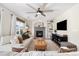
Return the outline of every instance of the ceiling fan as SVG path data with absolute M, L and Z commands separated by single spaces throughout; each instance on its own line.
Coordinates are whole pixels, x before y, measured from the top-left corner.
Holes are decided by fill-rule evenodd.
M 44 3 L 41 7 L 37 8 L 37 9 L 30 5 L 31 4 L 25 4 L 30 7 L 34 10 L 36 11 L 34 12 L 25 12 L 28 13 L 36 13 L 35 17 L 37 17 L 39 14 L 45 17 L 46 16 L 45 12 L 53 12 L 53 10 L 45 10 L 45 8 L 47 4 L 48 3 Z

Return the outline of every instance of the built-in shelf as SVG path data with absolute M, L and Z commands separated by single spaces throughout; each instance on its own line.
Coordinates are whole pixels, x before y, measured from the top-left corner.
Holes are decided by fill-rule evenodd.
M 49 39 L 51 35 L 51 34 L 53 31 L 53 21 L 51 20 L 49 21 L 47 21 L 47 30 L 48 34 L 47 35 Z

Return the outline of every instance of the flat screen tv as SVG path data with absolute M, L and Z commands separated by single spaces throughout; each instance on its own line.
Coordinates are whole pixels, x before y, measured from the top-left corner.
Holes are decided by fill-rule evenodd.
M 63 20 L 65 21 L 58 22 L 57 25 L 57 30 L 67 30 L 67 20 Z

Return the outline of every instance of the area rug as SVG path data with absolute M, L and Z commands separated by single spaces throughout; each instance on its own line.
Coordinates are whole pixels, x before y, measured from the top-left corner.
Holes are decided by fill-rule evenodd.
M 58 51 L 59 49 L 59 48 L 53 41 L 49 40 L 45 40 L 47 44 L 47 48 L 46 51 Z M 30 51 L 35 51 L 34 48 L 35 47 L 34 42 L 35 38 L 30 45 L 28 49 Z

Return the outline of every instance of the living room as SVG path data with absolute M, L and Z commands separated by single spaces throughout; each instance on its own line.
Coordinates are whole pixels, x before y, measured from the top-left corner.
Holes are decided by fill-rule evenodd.
M 36 55 L 40 56 L 45 55 L 45 56 L 62 55 L 79 55 L 79 39 L 78 41 L 79 37 L 78 35 L 79 29 L 78 25 L 79 25 L 78 21 L 79 17 L 78 18 L 79 12 L 79 4 L 77 3 L 28 3 L 30 4 L 26 3 L 0 3 L 0 51 L 1 51 L 0 55 L 10 55 L 17 56 L 15 55 L 21 56 L 26 55 L 24 56 L 31 55 Z M 58 26 L 62 28 L 60 29 L 58 29 Z M 61 41 L 66 41 L 63 43 L 61 43 Z M 64 23 L 62 26 L 61 24 L 64 22 Z M 38 47 L 43 46 L 40 48 Z M 22 38 L 24 40 L 21 40 Z M 58 25 L 60 24 L 61 26 Z M 18 40 L 19 38 L 20 40 Z

